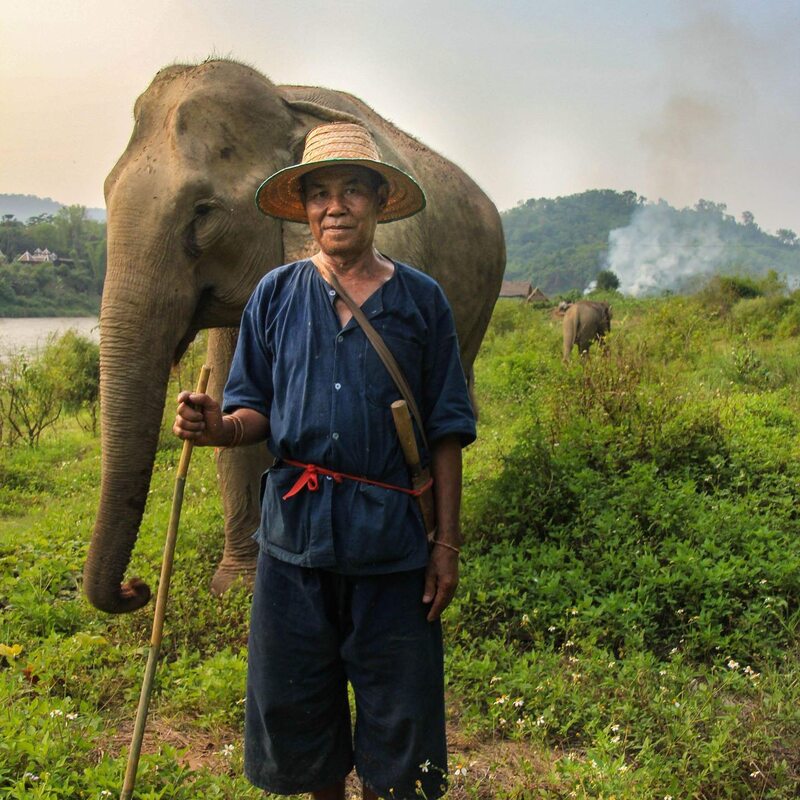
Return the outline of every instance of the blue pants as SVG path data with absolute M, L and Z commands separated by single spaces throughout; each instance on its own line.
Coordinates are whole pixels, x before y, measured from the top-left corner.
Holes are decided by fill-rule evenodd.
M 262 551 L 259 557 L 251 616 L 245 734 L 245 773 L 252 784 L 279 795 L 320 791 L 344 779 L 354 765 L 361 779 L 382 798 L 419 798 L 418 783 L 428 799 L 438 798 L 446 789 L 447 758 L 445 732 L 441 624 L 426 622 L 427 606 L 423 605 L 424 569 L 376 576 L 349 576 L 287 564 Z M 349 681 L 355 694 L 356 720 L 352 732 L 347 687 Z

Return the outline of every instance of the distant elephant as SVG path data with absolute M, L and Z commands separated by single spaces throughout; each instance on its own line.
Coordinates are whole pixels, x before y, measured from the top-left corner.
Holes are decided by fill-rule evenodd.
M 601 341 L 611 328 L 611 308 L 607 302 L 601 302 L 581 300 L 569 306 L 566 310 L 563 320 L 563 361 L 568 360 L 573 347 L 576 343 L 581 354 L 588 352 L 591 345 L 594 341 Z
M 243 307 L 260 278 L 271 268 L 310 255 L 315 249 L 307 226 L 264 217 L 254 206 L 255 189 L 271 173 L 299 161 L 306 132 L 316 125 L 335 120 L 358 121 L 370 128 L 385 160 L 414 175 L 427 193 L 427 209 L 412 218 L 377 228 L 376 246 L 385 254 L 423 269 L 439 281 L 453 306 L 465 372 L 469 374 L 500 290 L 506 251 L 498 211 L 477 185 L 461 170 L 385 120 L 351 94 L 313 87 L 277 86 L 250 67 L 226 60 L 211 60 L 196 66 L 176 65 L 161 70 L 134 106 L 135 125 L 128 147 L 105 181 L 108 216 L 108 265 L 101 310 L 102 481 L 99 509 L 84 571 L 84 589 L 92 605 L 109 612 L 131 611 L 147 603 L 150 589 L 138 579 L 123 583 L 145 507 L 164 406 L 169 372 L 201 329 L 209 328 L 209 357 L 213 370 L 209 393 L 220 399 Z M 224 554 L 212 582 L 212 591 L 224 591 L 235 578 L 252 576 L 257 552 L 250 537 L 258 525 L 259 477 L 269 460 L 265 445 L 220 451 L 218 465 L 225 520 Z

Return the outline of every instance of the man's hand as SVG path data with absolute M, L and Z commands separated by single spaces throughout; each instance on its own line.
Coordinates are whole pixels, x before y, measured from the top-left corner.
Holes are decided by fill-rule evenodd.
M 173 426 L 173 433 L 178 437 L 185 440 L 190 440 L 195 446 L 224 446 L 230 443 L 231 438 L 231 432 L 226 432 L 221 409 L 217 401 L 206 394 L 183 391 L 178 396 L 177 414 Z
M 429 558 L 426 573 L 423 603 L 433 602 L 426 619 L 430 622 L 437 620 L 453 598 L 459 581 L 459 554 L 448 548 L 434 545 Z

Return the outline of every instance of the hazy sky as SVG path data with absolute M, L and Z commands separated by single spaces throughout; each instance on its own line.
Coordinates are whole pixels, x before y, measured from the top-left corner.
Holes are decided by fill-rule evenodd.
M 347 90 L 467 170 L 502 210 L 530 197 L 566 195 L 593 188 L 631 189 L 654 201 L 660 197 L 681 208 L 702 198 L 726 203 L 733 215 L 749 209 L 764 229 L 800 228 L 800 0 L 493 0 L 336 0 L 68 0 L 4 0 L 0 24 L 0 193 L 38 194 L 69 204 L 103 206 L 102 181 L 125 147 L 131 131 L 133 103 L 160 67 L 173 62 L 196 62 L 214 53 L 246 61 L 278 83 L 311 84 Z

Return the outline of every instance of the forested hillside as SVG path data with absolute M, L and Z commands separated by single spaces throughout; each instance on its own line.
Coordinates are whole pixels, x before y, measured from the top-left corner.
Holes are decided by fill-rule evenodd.
M 55 214 L 41 214 L 22 222 L 10 214 L 3 215 L 0 229 L 0 316 L 11 317 L 36 316 L 65 316 L 94 314 L 98 311 L 106 265 L 106 223 L 88 219 L 86 207 L 81 206 L 61 207 Z M 18 257 L 26 252 L 33 254 L 38 250 L 47 250 L 53 260 L 19 262 Z
M 740 222 L 726 212 L 726 205 L 700 199 L 693 208 L 676 209 L 665 202 L 649 203 L 633 191 L 593 190 L 567 197 L 530 199 L 501 214 L 508 251 L 506 275 L 507 279 L 527 279 L 547 293 L 585 289 L 602 269 L 611 269 L 620 277 L 622 292 L 641 295 L 683 290 L 717 272 L 763 275 L 771 269 L 787 277 L 790 286 L 800 279 L 800 249 L 795 232 L 782 228 L 774 236 L 762 230 L 748 211 L 743 214 Z
M 67 206 L 49 197 L 42 198 L 36 195 L 22 194 L 0 193 L 0 216 L 12 215 L 21 221 L 26 221 L 32 217 L 44 215 L 54 215 Z M 86 211 L 86 218 L 97 221 L 106 221 L 106 208 L 88 207 Z
M 530 199 L 501 214 L 507 248 L 506 278 L 511 279 L 527 279 L 546 292 L 566 291 L 570 289 L 583 289 L 602 267 L 608 244 L 609 230 L 626 226 L 642 200 L 633 192 L 620 193 L 610 190 L 593 190 L 567 197 Z

